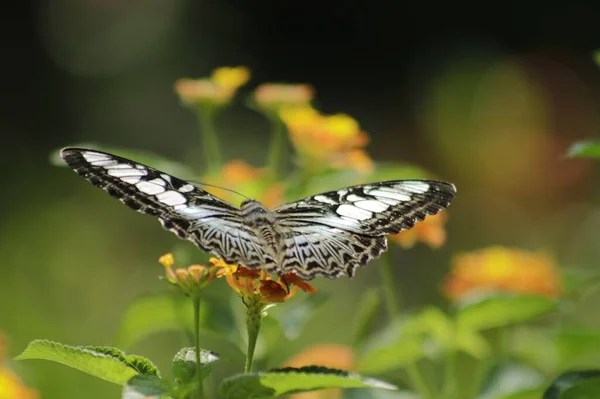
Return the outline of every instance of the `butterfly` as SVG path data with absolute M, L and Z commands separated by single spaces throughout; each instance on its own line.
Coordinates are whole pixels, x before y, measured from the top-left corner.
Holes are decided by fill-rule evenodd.
M 61 150 L 61 156 L 70 167 L 93 185 L 102 189 L 132 209 L 157 218 L 164 228 L 193 243 L 205 252 L 210 252 L 230 264 L 236 264 L 252 269 L 261 268 L 270 273 L 286 274 L 293 273 L 306 280 L 319 276 L 334 278 L 354 275 L 356 268 L 363 266 L 387 250 L 387 235 L 410 229 L 418 222 L 445 209 L 455 197 L 456 189 L 453 184 L 434 180 L 396 180 L 357 185 L 315 195 L 281 205 L 271 211 L 256 200 L 245 200 L 238 208 L 201 189 L 196 185 L 140 163 L 104 152 L 82 148 L 67 147 Z

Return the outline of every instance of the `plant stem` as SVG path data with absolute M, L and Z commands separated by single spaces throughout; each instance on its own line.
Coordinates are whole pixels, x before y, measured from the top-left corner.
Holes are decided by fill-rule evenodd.
M 214 124 L 215 109 L 207 106 L 199 107 L 197 113 L 198 123 L 200 127 L 200 134 L 207 171 L 210 174 L 218 172 L 221 167 L 221 156 L 219 143 Z
M 283 167 L 282 160 L 285 156 L 286 150 L 286 142 L 284 139 L 284 126 L 281 120 L 275 115 L 268 115 L 272 128 L 271 139 L 269 144 L 267 166 L 276 178 L 279 174 L 280 176 Z
M 391 250 L 387 250 L 382 258 L 383 264 L 379 267 L 384 293 L 387 308 L 390 321 L 394 320 L 398 316 L 400 311 L 399 304 L 399 297 L 394 282 L 394 277 L 392 267 L 392 259 Z
M 247 306 L 247 321 L 246 319 L 248 338 L 248 344 L 245 367 L 245 373 L 251 372 L 253 363 L 253 359 L 257 340 L 261 325 L 261 316 L 263 305 L 257 300 L 252 300 Z
M 422 374 L 415 363 L 409 363 L 405 368 L 409 378 L 410 383 L 414 390 L 418 392 L 420 397 L 424 399 L 431 399 L 435 397 L 424 379 Z
M 456 394 L 455 368 L 456 360 L 456 351 L 454 348 L 450 348 L 446 356 L 444 367 L 444 384 L 442 389 L 443 397 L 449 399 L 454 398 Z
M 199 399 L 203 399 L 203 377 L 201 371 L 200 343 L 200 298 L 197 294 L 193 299 L 194 315 L 194 329 L 195 349 L 196 371 L 196 375 L 198 379 L 198 386 L 196 391 L 197 393 L 196 397 Z

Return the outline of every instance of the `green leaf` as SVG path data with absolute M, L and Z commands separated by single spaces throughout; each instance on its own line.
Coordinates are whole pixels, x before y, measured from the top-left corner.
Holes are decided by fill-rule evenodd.
M 302 330 L 314 314 L 317 308 L 321 306 L 328 298 L 324 293 L 317 295 L 302 295 L 302 298 L 295 298 L 291 301 L 286 303 L 285 306 L 277 306 L 269 308 L 267 313 L 278 321 L 286 338 L 290 340 L 296 339 L 300 334 Z
M 100 144 L 84 142 L 72 145 L 71 147 L 87 148 L 106 152 L 126 158 L 130 159 L 173 175 L 183 179 L 193 180 L 197 175 L 188 167 L 182 163 L 165 158 L 147 151 L 132 149 L 125 149 L 116 147 L 106 146 Z M 67 166 L 60 156 L 60 149 L 56 149 L 50 153 L 50 163 L 55 166 Z
M 155 375 L 159 372 L 148 360 L 140 357 L 129 358 L 116 348 L 72 346 L 66 345 L 46 340 L 36 340 L 31 342 L 23 352 L 15 360 L 38 359 L 49 360 L 63 364 L 107 381 L 122 385 L 126 383 L 131 378 L 141 372 L 149 372 L 149 375 Z
M 600 158 L 600 141 L 580 141 L 582 142 L 577 142 L 572 145 L 567 152 L 567 156 L 572 158 L 576 157 L 587 158 Z
M 366 338 L 369 332 L 371 325 L 376 314 L 382 303 L 382 298 L 380 289 L 373 287 L 364 292 L 359 301 L 358 309 L 354 318 L 354 341 L 355 345 L 361 344 Z
M 479 396 L 479 399 L 486 399 L 511 397 L 511 395 L 522 395 L 525 390 L 539 389 L 540 386 L 544 381 L 543 375 L 535 369 L 518 364 L 507 364 L 500 367 L 494 372 L 482 395 Z
M 193 307 L 192 302 L 189 298 L 175 294 L 158 294 L 156 295 L 146 295 L 138 298 L 129 304 L 122 317 L 116 340 L 117 344 L 122 347 L 129 347 L 150 335 L 161 332 L 170 331 L 193 330 Z M 209 330 L 217 332 L 229 332 L 233 325 L 231 310 L 219 301 L 206 297 L 201 301 L 200 312 L 200 325 L 202 330 Z
M 532 388 L 526 389 L 519 391 L 500 397 L 499 399 L 539 399 L 543 396 L 544 388 L 542 387 Z
M 196 365 L 195 348 L 191 347 L 186 348 L 182 348 L 175 356 L 172 362 L 172 371 L 177 385 L 184 385 L 193 382 L 196 372 Z M 213 365 L 220 358 L 217 354 L 208 350 L 200 349 L 200 358 L 201 368 L 200 368 L 203 378 L 206 378 L 211 372 Z
M 467 328 L 476 331 L 499 327 L 525 322 L 549 313 L 555 310 L 557 306 L 557 302 L 549 298 L 542 296 L 497 294 L 489 294 L 480 296 L 465 303 L 459 308 L 456 314 L 456 318 L 459 328 Z
M 328 388 L 370 388 L 396 390 L 396 386 L 374 379 L 363 377 L 357 374 L 351 373 L 345 371 L 315 366 L 307 366 L 309 367 L 276 369 L 266 372 L 239 374 L 224 380 L 219 387 L 219 394 L 226 399 L 271 398 L 280 396 L 285 394 L 309 391 Z
M 544 392 L 543 399 L 597 399 L 600 395 L 600 370 L 581 370 L 566 372 L 555 378 L 549 388 Z
M 124 399 L 146 399 L 161 398 L 165 397 L 171 393 L 171 387 L 168 381 L 162 379 L 156 376 L 138 375 L 131 378 L 123 388 L 122 397 Z

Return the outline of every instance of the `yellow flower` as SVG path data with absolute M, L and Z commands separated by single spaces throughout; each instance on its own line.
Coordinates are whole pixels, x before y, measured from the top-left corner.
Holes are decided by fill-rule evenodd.
M 160 257 L 158 262 L 164 266 L 165 270 L 165 275 L 168 282 L 179 287 L 186 295 L 198 295 L 201 289 L 205 287 L 208 283 L 212 281 L 217 273 L 217 269 L 211 266 L 196 265 L 192 265 L 186 268 L 177 268 L 173 270 L 173 266 L 175 262 L 172 254 L 168 253 Z
M 221 259 L 211 258 L 210 261 L 212 265 L 222 269 L 217 272 L 217 277 L 221 277 L 225 276 L 228 285 L 243 298 L 255 302 L 259 302 L 264 304 L 284 302 L 294 296 L 299 289 L 312 294 L 316 293 L 316 289 L 305 281 L 293 274 L 287 274 L 277 280 L 275 280 L 262 269 L 249 269 L 241 266 L 228 264 Z
M 347 114 L 324 115 L 308 105 L 303 106 L 289 106 L 280 108 L 279 115 L 289 131 L 291 141 L 299 154 L 305 167 L 316 169 L 329 167 L 346 169 L 351 168 L 361 173 L 366 174 L 372 172 L 372 162 L 366 153 L 362 148 L 368 144 L 369 138 L 367 134 L 360 130 L 358 122 Z
M 267 109 L 278 110 L 281 106 L 290 105 L 305 105 L 314 99 L 314 89 L 310 86 L 306 84 L 282 84 L 266 83 L 258 86 L 254 92 L 254 100 L 258 105 Z
M 214 70 L 209 78 L 192 79 L 188 78 L 183 78 L 176 81 L 174 87 L 176 92 L 185 104 L 196 107 L 206 105 L 223 105 L 230 102 L 239 87 L 246 83 L 249 79 L 250 73 L 248 69 L 244 67 L 222 67 Z
M 484 291 L 542 295 L 555 298 L 561 294 L 561 282 L 556 270 L 552 259 L 544 253 L 523 251 L 523 250 L 500 247 L 490 247 L 480 250 L 456 255 L 453 260 L 452 270 L 444 282 L 444 292 L 447 297 L 453 300 L 458 300 L 471 293 Z
M 344 370 L 352 370 L 356 361 L 356 357 L 351 348 L 343 345 L 335 344 L 317 344 L 306 349 L 288 360 L 284 363 L 283 367 L 300 367 L 313 365 L 322 366 Z M 326 389 L 295 394 L 290 397 L 294 399 L 337 399 L 341 398 L 341 390 L 336 388 Z
M 415 224 L 415 226 L 411 229 L 405 230 L 397 234 L 390 236 L 391 239 L 403 248 L 410 248 L 415 245 L 417 241 L 421 241 L 433 248 L 439 248 L 445 243 L 446 235 L 444 228 L 447 218 L 446 212 L 440 212 L 440 213 L 426 217 L 425 219 Z
M 4 337 L 0 331 L 0 399 L 38 399 L 39 395 L 37 392 L 24 385 L 17 375 L 6 365 L 5 354 L 5 348 Z
M 250 78 L 250 70 L 246 67 L 221 67 L 212 71 L 211 75 L 211 79 L 213 82 L 221 87 L 234 91 L 246 83 L 247 83 Z
M 240 160 L 234 160 L 225 164 L 218 175 L 210 176 L 206 177 L 206 182 L 215 185 L 239 192 L 239 193 L 259 201 L 268 208 L 272 208 L 282 203 L 284 194 L 284 188 L 282 184 L 272 181 L 271 173 L 268 169 L 262 168 L 256 168 Z M 233 203 L 241 202 L 244 198 L 230 191 L 208 186 L 205 189 L 218 197 Z

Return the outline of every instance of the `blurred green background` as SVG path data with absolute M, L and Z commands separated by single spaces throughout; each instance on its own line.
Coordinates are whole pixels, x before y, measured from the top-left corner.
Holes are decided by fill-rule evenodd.
M 439 288 L 454 253 L 495 245 L 548 250 L 562 267 L 597 268 L 600 211 L 594 162 L 564 158 L 572 142 L 597 137 L 600 113 L 600 69 L 594 60 L 600 3 L 576 2 L 552 5 L 537 1 L 504 3 L 494 10 L 488 3 L 473 8 L 452 3 L 286 2 L 74 0 L 50 0 L 16 4 L 3 27 L 4 90 L 0 122 L 4 192 L 0 199 L 0 246 L 4 264 L 0 276 L 0 329 L 6 334 L 11 357 L 20 352 L 31 339 L 46 338 L 74 345 L 113 345 L 124 307 L 137 296 L 165 290 L 157 258 L 180 241 L 152 219 L 129 210 L 66 170 L 49 165 L 50 152 L 79 141 L 146 150 L 201 167 L 199 136 L 194 115 L 180 105 L 172 85 L 177 78 L 207 76 L 214 67 L 243 64 L 252 70 L 252 81 L 241 89 L 241 97 L 217 119 L 225 156 L 260 166 L 268 138 L 268 123 L 261 115 L 244 107 L 242 98 L 261 82 L 309 83 L 317 89 L 317 107 L 328 113 L 345 112 L 356 118 L 372 138 L 368 149 L 374 160 L 414 163 L 457 185 L 458 195 L 449 212 L 447 245 L 436 251 L 421 244 L 408 251 L 395 248 L 397 286 L 407 310 L 428 304 L 445 304 Z M 378 283 L 375 261 L 351 279 L 315 282 L 321 292 L 330 296 L 301 337 L 273 360 L 272 367 L 314 342 L 350 342 L 349 328 L 361 292 Z M 31 361 L 15 365 L 23 377 L 46 397 L 117 397 L 120 388 L 51 362 Z M 165 369 L 182 342 L 178 333 L 157 335 L 125 350 L 147 356 Z M 572 312 L 573 322 L 600 325 L 594 312 L 600 297 L 590 296 Z M 241 372 L 241 357 L 226 367 Z

